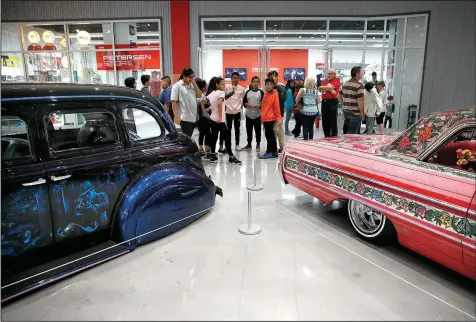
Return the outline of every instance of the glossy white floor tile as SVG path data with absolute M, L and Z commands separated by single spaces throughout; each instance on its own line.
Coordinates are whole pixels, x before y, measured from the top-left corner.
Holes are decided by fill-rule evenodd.
M 307 195 L 281 183 L 277 174 L 277 160 L 257 161 L 256 168 L 259 182 L 264 183 L 264 190 L 255 194 L 253 201 L 253 221 L 262 226 L 262 232 L 254 236 L 246 236 L 238 233 L 238 226 L 247 221 L 247 186 L 252 180 L 253 161 L 258 155 L 253 151 L 235 153 L 243 162 L 243 166 L 229 165 L 227 157 L 222 157 L 218 164 L 205 164 L 206 170 L 224 191 L 224 199 L 218 198 L 216 208 L 210 213 L 186 228 L 168 237 L 141 247 L 130 253 L 38 291 L 2 307 L 2 320 L 228 320 L 474 320 L 475 312 L 474 283 L 398 246 L 379 248 L 362 241 L 354 235 L 342 209 L 331 210 Z M 322 132 L 316 131 L 316 135 L 322 136 Z

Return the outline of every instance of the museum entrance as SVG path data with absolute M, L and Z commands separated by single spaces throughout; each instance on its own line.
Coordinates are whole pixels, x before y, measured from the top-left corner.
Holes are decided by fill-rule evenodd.
M 267 74 L 271 70 L 276 70 L 279 75 L 279 81 L 284 84 L 290 79 L 298 79 L 310 76 L 323 78 L 328 67 L 335 68 L 342 83 L 350 79 L 350 69 L 355 66 L 362 66 L 365 72 L 364 81 L 385 81 L 387 95 L 394 98 L 393 129 L 402 130 L 408 126 L 409 115 L 419 111 L 428 15 L 410 15 L 405 16 L 366 18 L 362 17 L 328 18 L 283 17 L 269 18 L 203 18 L 201 22 L 201 47 L 197 49 L 200 75 L 208 81 L 214 76 L 219 76 L 230 82 L 228 77 L 235 70 L 240 73 L 240 84 L 247 87 L 254 76 L 260 77 L 262 88 Z M 376 72 L 376 79 L 372 78 L 372 72 Z

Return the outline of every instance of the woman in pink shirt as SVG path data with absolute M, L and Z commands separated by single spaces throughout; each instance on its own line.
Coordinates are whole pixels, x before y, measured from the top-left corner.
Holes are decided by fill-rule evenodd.
M 223 91 L 225 87 L 225 82 L 223 78 L 214 77 L 210 80 L 207 94 L 207 98 L 210 104 L 211 112 L 211 128 L 212 132 L 211 145 L 211 151 L 210 162 L 217 162 L 218 158 L 216 152 L 216 146 L 219 133 L 224 140 L 226 151 L 229 156 L 229 163 L 234 164 L 243 164 L 233 154 L 231 147 L 231 141 L 230 134 L 226 126 L 225 105 L 224 103 L 225 99 L 225 92 Z

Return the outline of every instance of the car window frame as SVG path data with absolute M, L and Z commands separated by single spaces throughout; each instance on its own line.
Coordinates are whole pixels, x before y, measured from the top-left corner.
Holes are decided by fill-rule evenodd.
M 2 168 L 6 169 L 13 168 L 21 166 L 30 165 L 42 162 L 41 161 L 37 154 L 40 149 L 37 149 L 37 144 L 39 143 L 35 139 L 38 128 L 36 121 L 35 112 L 33 104 L 31 106 L 31 111 L 33 115 L 29 115 L 29 113 L 25 113 L 20 109 L 29 108 L 27 107 L 21 107 L 16 109 L 12 109 L 17 112 L 16 113 L 6 109 L 2 108 L 1 120 L 5 117 L 19 118 L 21 120 L 25 123 L 26 131 L 28 139 L 29 148 L 30 152 L 30 156 L 15 159 L 5 160 L 2 157 Z
M 167 134 L 167 130 L 164 125 L 160 116 L 157 112 L 149 106 L 143 103 L 134 100 L 128 101 L 125 100 L 120 102 L 119 107 L 119 113 L 126 137 L 131 146 L 141 146 L 146 145 L 163 142 L 165 139 Z M 159 125 L 161 132 L 160 136 L 151 138 L 147 138 L 139 140 L 133 140 L 130 136 L 127 130 L 125 122 L 124 113 L 127 108 L 135 108 L 143 111 L 147 113 L 153 117 Z
M 425 151 L 417 160 L 425 163 L 429 163 L 429 159 L 436 154 L 439 150 L 445 146 L 459 133 L 472 128 L 476 132 L 476 120 L 473 120 L 469 122 L 463 122 L 455 125 L 451 130 L 444 134 L 441 138 L 436 141 L 428 148 L 428 152 Z M 438 163 L 433 163 L 439 166 L 464 172 L 470 172 L 463 169 L 459 169 Z
M 51 160 L 65 159 L 87 155 L 119 150 L 120 149 L 124 149 L 124 138 L 121 133 L 121 129 L 118 123 L 118 116 L 116 112 L 111 106 L 110 102 L 106 101 L 96 101 L 96 100 L 89 102 L 78 100 L 70 101 L 62 101 L 54 106 L 50 104 L 44 104 L 40 117 L 45 143 L 45 149 L 48 159 Z M 112 115 L 117 135 L 117 142 L 115 143 L 94 147 L 87 147 L 77 148 L 60 151 L 55 151 L 51 150 L 48 135 L 47 126 L 50 114 L 60 112 L 58 111 L 64 112 L 60 114 L 82 114 L 98 112 L 99 113 L 108 113 Z

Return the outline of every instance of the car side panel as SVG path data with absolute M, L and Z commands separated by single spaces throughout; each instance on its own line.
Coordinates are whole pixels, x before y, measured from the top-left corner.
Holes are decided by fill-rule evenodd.
M 359 161 L 358 155 L 351 155 L 345 150 L 337 150 L 327 149 L 325 153 L 317 148 L 295 144 L 286 148 L 282 163 L 285 180 L 299 188 L 326 202 L 330 202 L 333 197 L 358 200 L 371 206 L 388 216 L 394 224 L 400 239 L 405 240 L 405 246 L 456 270 L 468 276 L 472 276 L 471 272 L 463 268 L 462 241 L 466 241 L 474 249 L 474 236 L 465 236 L 465 217 L 463 207 L 455 208 L 453 203 L 446 207 L 441 203 L 437 203 L 428 198 L 419 198 L 417 193 L 406 194 L 400 188 L 402 184 L 412 184 L 411 180 L 402 180 L 399 173 L 409 176 L 410 170 L 405 170 L 405 164 L 398 167 L 393 166 L 384 159 L 370 155 L 365 155 L 367 169 L 350 165 Z M 423 196 L 429 189 L 431 193 L 457 186 L 458 192 L 465 191 L 463 195 L 459 194 L 459 199 L 456 206 L 469 202 L 468 196 L 474 192 L 469 181 L 464 179 L 458 186 L 450 177 L 441 179 L 437 177 L 422 179 L 423 173 L 419 172 L 415 185 L 420 186 L 425 180 L 434 184 L 419 190 Z M 393 178 L 384 183 L 374 177 L 389 175 L 393 174 Z M 287 157 L 293 157 L 296 161 L 291 167 Z M 336 177 L 343 181 L 339 185 L 335 184 Z M 307 165 L 314 165 L 313 170 Z
M 133 182 L 126 188 L 118 205 L 114 226 L 114 237 L 117 242 L 129 241 L 129 245 L 138 245 L 152 241 L 177 231 L 203 215 L 215 205 L 215 185 L 203 172 L 189 165 L 179 162 L 166 162 L 154 166 L 137 175 Z

